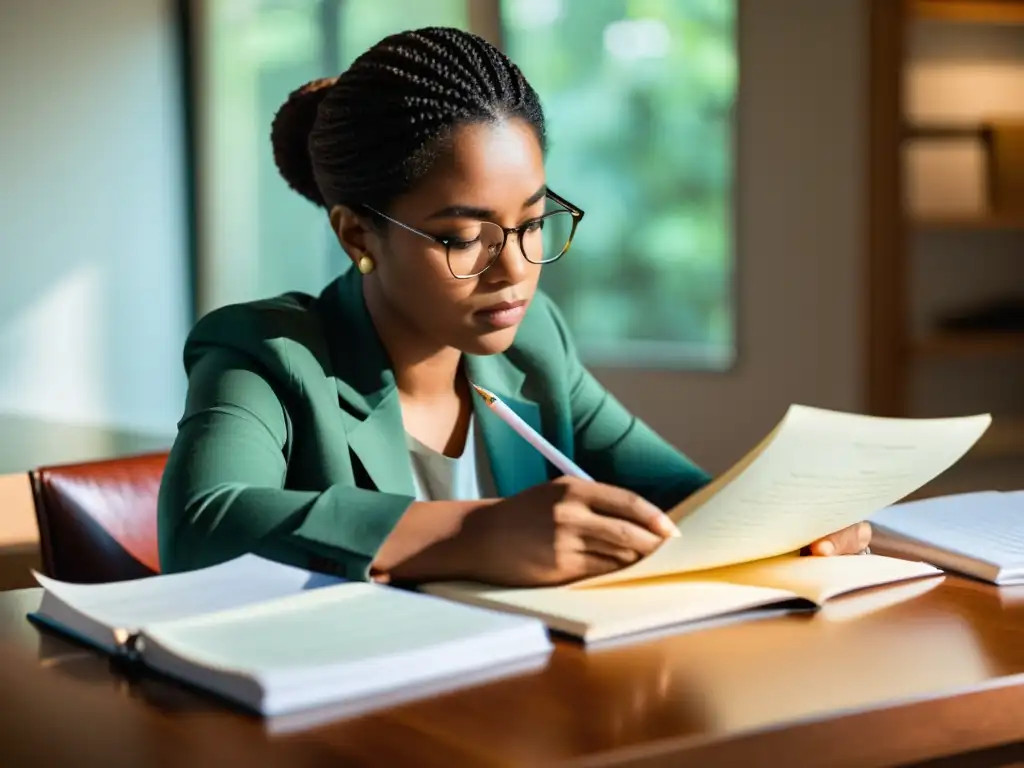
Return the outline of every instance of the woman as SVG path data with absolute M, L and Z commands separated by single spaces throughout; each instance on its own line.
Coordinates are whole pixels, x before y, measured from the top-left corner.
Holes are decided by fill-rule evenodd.
M 513 586 L 562 583 L 620 568 L 651 552 L 674 529 L 663 512 L 708 481 L 707 475 L 624 409 L 581 365 L 562 317 L 537 286 L 542 267 L 563 255 L 584 212 L 548 188 L 544 169 L 545 125 L 537 95 L 508 57 L 482 39 L 456 29 L 428 28 L 387 37 L 362 55 L 339 77 L 315 81 L 292 93 L 273 121 L 272 142 L 276 163 L 290 187 L 327 211 L 338 242 L 355 265 L 316 297 L 296 294 L 215 310 L 196 324 L 185 346 L 188 398 L 160 491 L 159 524 L 161 565 L 166 572 L 202 567 L 248 552 L 356 579 L 411 580 L 466 578 Z M 471 394 L 470 381 L 494 392 L 597 481 L 560 478 L 539 455 Z M 860 551 L 868 542 L 866 524 L 814 544 L 819 554 Z

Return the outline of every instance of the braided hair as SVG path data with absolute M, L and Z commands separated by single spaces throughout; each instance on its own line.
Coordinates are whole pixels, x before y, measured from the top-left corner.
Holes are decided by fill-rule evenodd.
M 342 75 L 313 81 L 292 92 L 273 120 L 271 138 L 276 165 L 290 187 L 317 205 L 328 209 L 339 204 L 359 209 L 366 205 L 382 211 L 426 174 L 457 126 L 521 118 L 533 127 L 543 150 L 546 146 L 544 115 L 537 95 L 516 65 L 496 47 L 474 34 L 452 28 L 430 27 L 390 35 L 359 56 Z

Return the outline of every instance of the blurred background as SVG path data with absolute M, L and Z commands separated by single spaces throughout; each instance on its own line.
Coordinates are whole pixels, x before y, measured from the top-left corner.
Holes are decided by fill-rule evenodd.
M 0 0 L 0 258 L 0 473 L 166 447 L 172 441 L 186 390 L 180 350 L 191 323 L 213 307 L 291 290 L 317 292 L 345 266 L 324 214 L 287 189 L 274 168 L 269 145 L 270 118 L 292 89 L 314 77 L 335 74 L 386 33 L 438 23 L 471 29 L 503 47 L 523 69 L 543 99 L 552 133 L 549 184 L 588 212 L 570 257 L 545 271 L 544 285 L 566 311 L 587 362 L 613 392 L 677 446 L 715 473 L 729 466 L 775 425 L 791 402 L 886 415 L 954 415 L 990 410 L 997 418 L 991 433 L 942 487 L 1019 487 L 1024 460 L 1024 301 L 1024 4 L 1005 0 L 412 0 Z

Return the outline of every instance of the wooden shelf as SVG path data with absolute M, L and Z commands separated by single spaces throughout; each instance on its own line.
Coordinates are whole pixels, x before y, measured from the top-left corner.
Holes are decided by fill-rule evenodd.
M 1024 332 L 979 332 L 975 333 L 959 332 L 936 332 L 912 344 L 912 351 L 917 357 L 927 359 L 952 359 L 998 357 L 1011 357 L 1017 355 L 1024 355 Z
M 929 20 L 968 23 L 1010 24 L 1024 24 L 1024 3 L 1019 0 L 907 0 L 911 18 Z
M 913 217 L 909 219 L 909 225 L 919 231 L 1024 231 L 1024 212 L 1017 214 L 997 214 L 974 216 L 945 215 Z
M 906 319 L 915 313 L 919 288 L 929 288 L 917 269 L 917 249 L 924 246 L 929 256 L 941 246 L 962 249 L 994 244 L 986 238 L 1024 238 L 1024 202 L 1016 203 L 1023 196 L 1005 180 L 1019 183 L 1020 171 L 1013 163 L 1017 128 L 1009 123 L 1016 112 L 1010 93 L 982 111 L 962 112 L 953 95 L 936 92 L 922 103 L 905 77 L 919 59 L 919 51 L 907 44 L 908 35 L 939 34 L 944 61 L 968 63 L 970 50 L 960 50 L 957 38 L 999 30 L 994 25 L 1004 25 L 1006 34 L 1024 35 L 1024 0 L 871 0 L 867 49 L 870 92 L 867 126 L 869 217 L 867 244 L 868 280 L 866 387 L 868 408 L 875 413 L 911 413 L 918 393 L 913 385 L 917 374 L 943 373 L 954 393 L 960 376 L 974 375 L 973 366 L 1017 359 L 1024 370 L 1024 332 L 927 332 L 907 335 Z M 980 153 L 983 177 L 972 181 L 984 197 L 974 212 L 927 213 L 909 210 L 904 192 L 913 186 L 901 182 L 912 169 L 905 161 L 906 149 L 941 152 L 947 148 Z M 1024 466 L 1024 402 L 1019 401 L 1020 417 L 1008 425 L 998 419 L 977 455 L 1014 455 L 1010 462 Z M 912 115 L 906 106 L 919 103 L 931 111 Z M 958 301 L 969 304 L 973 292 L 966 284 Z M 1007 274 L 1005 289 L 1013 291 L 1021 285 Z M 982 256 L 975 269 L 997 269 Z M 979 87 L 995 87 L 979 74 Z M 944 190 L 927 188 L 937 200 Z M 945 26 L 926 30 L 923 23 Z
M 989 125 L 975 122 L 952 123 L 932 122 L 910 122 L 902 126 L 903 139 L 932 140 L 967 139 L 972 138 L 986 141 L 991 138 L 992 129 Z

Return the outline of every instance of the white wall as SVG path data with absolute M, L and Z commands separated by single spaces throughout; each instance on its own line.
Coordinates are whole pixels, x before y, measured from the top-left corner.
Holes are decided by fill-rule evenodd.
M 651 422 L 664 436 L 713 472 L 723 470 L 746 451 L 780 419 L 791 402 L 850 410 L 862 409 L 862 272 L 866 216 L 864 203 L 866 119 L 866 4 L 860 0 L 742 0 L 739 19 L 740 77 L 738 112 L 738 229 L 739 363 L 729 374 L 616 371 L 599 372 L 600 378 L 636 412 Z
M 0 413 L 26 414 L 51 420 L 172 434 L 181 409 L 185 381 L 179 357 L 188 322 L 179 93 L 169 4 L 159 0 L 35 0 L 0 3 L 0 364 Z

